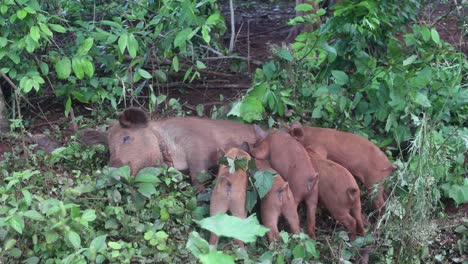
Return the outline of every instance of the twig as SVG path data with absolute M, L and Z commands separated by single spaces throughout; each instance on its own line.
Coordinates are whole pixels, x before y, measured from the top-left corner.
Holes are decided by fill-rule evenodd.
M 248 60 L 250 59 L 245 57 L 234 55 L 230 55 L 232 56 L 227 56 L 211 57 L 207 57 L 202 59 L 205 60 L 214 60 L 231 59 L 238 59 L 242 60 L 249 61 L 254 64 L 258 65 L 262 65 L 263 63 L 261 61 L 255 60 Z
M 19 92 L 19 89 L 5 73 L 2 73 L 4 72 L 0 70 L 0 74 L 10 85 L 12 87 L 17 91 Z M 18 93 L 19 96 L 25 100 L 28 105 L 29 105 L 34 109 L 36 109 L 34 105 L 30 103 L 30 101 L 20 93 Z
M 221 52 L 216 50 L 211 47 L 204 45 L 200 45 L 200 47 L 205 48 L 210 51 L 214 53 L 219 56 L 223 56 L 225 55 Z
M 231 34 L 229 50 L 232 52 L 234 49 L 235 30 L 235 24 L 234 13 L 233 0 L 229 0 L 230 15 L 231 23 Z

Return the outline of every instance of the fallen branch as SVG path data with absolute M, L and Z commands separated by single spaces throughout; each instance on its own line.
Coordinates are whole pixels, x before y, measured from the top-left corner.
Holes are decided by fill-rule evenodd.
M 180 87 L 184 87 L 194 89 L 246 89 L 250 88 L 250 84 L 191 84 L 179 82 L 173 82 L 175 83 L 161 84 L 162 87 L 171 88 Z

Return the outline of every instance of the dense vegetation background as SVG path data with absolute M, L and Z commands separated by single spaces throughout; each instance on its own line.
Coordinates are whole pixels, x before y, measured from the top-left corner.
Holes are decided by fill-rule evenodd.
M 70 1 L 2 0 L 0 4 L 0 174 L 0 262 L 11 263 L 161 262 L 172 263 L 230 263 L 234 261 L 271 263 L 354 262 L 362 258 L 374 263 L 467 262 L 467 204 L 468 199 L 467 156 L 468 134 L 466 117 L 468 110 L 466 43 L 466 4 L 449 1 L 346 1 L 314 11 L 303 17 L 294 17 L 294 1 L 235 1 L 236 42 L 233 52 L 229 51 L 230 25 L 228 3 L 211 0 Z M 282 232 L 280 245 L 269 245 L 255 215 L 241 223 L 236 218 L 207 219 L 209 195 L 195 195 L 188 177 L 172 168 L 147 168 L 131 179 L 128 168 L 106 168 L 106 149 L 102 146 L 84 146 L 74 132 L 85 127 L 106 126 L 122 108 L 132 105 L 144 107 L 155 118 L 179 115 L 193 115 L 232 119 L 278 127 L 279 120 L 340 129 L 364 136 L 383 149 L 399 168 L 387 185 L 389 196 L 384 217 L 377 222 L 369 205 L 369 193 L 363 197 L 363 210 L 369 217 L 368 235 L 350 243 L 346 232 L 323 211 L 319 213 L 317 241 L 304 234 L 292 236 Z M 244 249 L 238 249 L 226 238 L 216 249 L 207 247 L 208 229 L 252 242 Z M 291 40 L 285 40 L 289 32 L 289 25 L 321 25 Z M 311 11 L 310 4 L 295 7 L 300 11 Z M 261 179 L 256 178 L 255 186 L 262 191 Z M 255 212 L 253 197 L 248 205 Z

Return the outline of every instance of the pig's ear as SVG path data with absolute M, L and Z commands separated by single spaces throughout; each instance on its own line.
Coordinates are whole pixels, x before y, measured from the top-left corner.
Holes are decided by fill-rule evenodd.
M 148 124 L 148 118 L 145 112 L 144 112 L 140 109 L 131 107 L 125 110 L 122 113 L 119 117 L 119 121 L 120 125 L 124 128 L 143 128 L 147 126 Z
M 225 152 L 223 148 L 219 147 L 217 151 L 217 155 L 218 159 L 219 160 L 225 156 Z
M 241 149 L 248 153 L 250 152 L 250 147 L 248 142 L 245 141 L 241 144 L 240 149 Z
M 82 131 L 81 131 L 78 136 L 79 140 L 83 143 L 87 145 L 97 145 L 99 144 L 108 145 L 107 132 L 98 131 L 96 130 L 87 129 Z
M 302 125 L 296 126 L 295 124 L 297 123 L 294 123 L 291 127 L 289 131 L 292 137 L 293 137 L 298 140 L 302 140 L 304 136 L 304 131 L 302 127 Z
M 268 136 L 269 132 L 264 130 L 260 127 L 257 125 L 253 125 L 253 126 L 257 140 L 262 140 Z

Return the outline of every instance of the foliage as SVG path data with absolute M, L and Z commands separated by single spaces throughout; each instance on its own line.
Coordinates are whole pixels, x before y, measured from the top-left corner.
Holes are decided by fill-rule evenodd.
M 110 102 L 114 109 L 127 95 L 134 96 L 141 94 L 143 89 L 148 89 L 151 109 L 165 100 L 155 95 L 153 88 L 168 81 L 167 72 L 186 70 L 184 81 L 190 81 L 201 75 L 197 70 L 207 68 L 200 59 L 201 45 L 217 45 L 215 39 L 225 31 L 224 21 L 219 12 L 214 0 L 200 1 L 194 0 L 172 1 L 146 1 L 134 2 L 120 1 L 114 2 L 76 1 L 6 0 L 0 6 L 0 56 L 1 70 L 20 88 L 14 93 L 27 94 L 34 90 L 41 93 L 52 92 L 64 102 L 67 114 L 70 110 L 73 101 L 101 104 L 106 101 Z M 90 14 L 82 10 L 94 10 Z
M 445 175 L 436 179 L 437 185 L 447 197 L 453 198 L 459 204 L 467 201 L 462 192 L 464 175 L 463 152 L 466 147 L 466 130 L 459 129 L 466 121 L 468 91 L 465 83 L 468 64 L 466 58 L 441 40 L 436 30 L 423 25 L 404 26 L 413 18 L 419 5 L 419 1 L 364 1 L 357 3 L 353 1 L 346 1 L 333 6 L 333 16 L 314 31 L 300 34 L 290 50 L 285 47 L 273 49 L 275 58 L 256 70 L 252 87 L 241 101 L 232 108 L 230 115 L 242 117 L 246 121 L 268 120 L 270 127 L 274 125 L 274 117 L 288 118 L 319 126 L 332 127 L 357 133 L 373 140 L 378 146 L 396 150 L 400 146 L 405 146 L 413 137 L 418 126 L 412 121 L 425 114 L 437 125 L 437 145 L 454 155 L 448 162 L 437 166 L 445 171 Z M 323 10 L 319 10 L 314 14 L 293 20 L 293 23 L 307 22 L 325 14 Z

